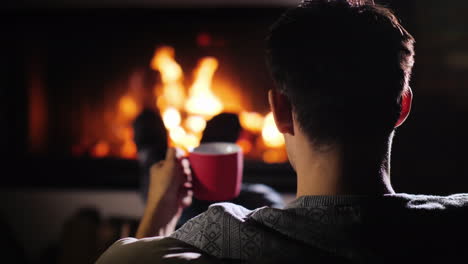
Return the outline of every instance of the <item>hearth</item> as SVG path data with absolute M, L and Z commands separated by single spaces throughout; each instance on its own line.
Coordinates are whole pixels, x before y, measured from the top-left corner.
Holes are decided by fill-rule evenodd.
M 14 168 L 26 177 L 7 180 L 13 185 L 78 186 L 132 188 L 138 185 L 137 154 L 132 124 L 141 112 L 146 109 L 160 114 L 167 132 L 169 145 L 190 149 L 200 144 L 207 122 L 222 113 L 232 113 L 239 117 L 241 129 L 237 142 L 242 148 L 246 157 L 246 180 L 277 183 L 294 189 L 294 175 L 288 164 L 283 142 L 269 113 L 266 93 L 273 85 L 265 65 L 263 55 L 263 39 L 269 26 L 284 8 L 201 8 L 181 9 L 118 9 L 71 9 L 17 10 L 13 17 L 16 30 L 12 33 L 15 39 L 14 55 L 22 58 L 14 69 L 16 76 L 13 83 L 16 89 L 9 97 L 18 104 L 6 117 L 10 128 L 7 132 L 8 144 L 4 152 L 8 159 L 14 157 Z M 282 174 L 282 179 L 273 177 Z M 21 166 L 28 163 L 32 166 Z

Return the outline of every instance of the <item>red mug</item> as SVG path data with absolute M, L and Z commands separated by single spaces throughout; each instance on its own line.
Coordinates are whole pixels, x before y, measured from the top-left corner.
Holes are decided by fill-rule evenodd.
M 232 199 L 239 195 L 241 187 L 243 171 L 243 156 L 241 148 L 237 145 L 233 143 L 217 142 L 205 143 L 190 151 L 188 156 L 192 170 L 193 178 L 193 187 L 194 197 L 200 200 L 213 201 L 224 201 Z

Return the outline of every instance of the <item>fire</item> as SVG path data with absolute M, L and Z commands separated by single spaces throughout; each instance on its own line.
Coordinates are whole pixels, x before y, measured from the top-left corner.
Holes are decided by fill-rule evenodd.
M 134 99 L 129 96 L 122 96 L 119 102 L 119 107 L 120 111 L 126 118 L 131 119 L 135 118 L 139 111 L 139 108 L 137 104 Z
M 241 112 L 239 118 L 240 118 L 240 122 L 243 128 L 250 131 L 254 132 L 258 132 L 262 131 L 264 120 L 263 116 L 258 113 L 252 112 Z
M 252 149 L 252 144 L 249 140 L 245 139 L 240 139 L 235 143 L 240 146 L 244 154 L 248 154 Z
M 287 160 L 287 156 L 285 151 L 284 148 L 279 148 L 274 149 L 269 149 L 265 151 L 262 155 L 262 159 L 267 163 L 277 163 L 286 162 Z
M 179 109 L 183 107 L 185 100 L 185 93 L 183 83 L 183 73 L 182 69 L 178 63 L 174 60 L 175 52 L 172 47 L 164 46 L 157 49 L 151 63 L 151 68 L 160 72 L 161 78 L 163 85 L 163 89 L 162 94 L 159 98 L 157 104 L 162 109 L 171 106 L 175 107 Z
M 133 140 L 134 134 L 133 128 L 129 126 L 121 128 L 118 132 L 118 134 L 123 141 L 123 143 L 121 147 L 120 148 L 120 156 L 124 158 L 131 159 L 136 157 L 137 153 L 137 149 L 136 145 Z
M 175 52 L 172 47 L 164 46 L 156 49 L 150 65 L 160 75 L 161 83 L 153 87 L 157 98 L 156 105 L 161 115 L 164 125 L 168 132 L 169 145 L 189 150 L 199 145 L 208 120 L 223 111 L 238 114 L 240 123 L 243 129 L 236 142 L 241 148 L 247 158 L 261 159 L 269 163 L 285 162 L 287 158 L 283 136 L 276 127 L 272 113 L 265 116 L 259 113 L 243 111 L 248 106 L 244 103 L 241 89 L 232 90 L 233 86 L 229 79 L 217 78 L 214 86 L 212 82 L 219 65 L 218 60 L 213 57 L 205 57 L 200 60 L 194 71 L 193 83 L 187 84 L 184 80 L 184 74 L 182 68 L 175 59 Z M 143 81 L 139 82 L 130 82 L 129 91 L 119 98 L 116 107 L 115 123 L 112 129 L 113 137 L 104 140 L 92 139 L 88 141 L 96 144 L 80 144 L 73 147 L 73 155 L 82 155 L 86 153 L 98 158 L 113 156 L 117 156 L 121 158 L 134 159 L 137 155 L 137 148 L 134 141 L 134 134 L 132 122 L 143 108 L 148 106 L 142 95 L 136 92 L 138 87 L 145 87 Z M 217 95 L 213 93 L 215 87 Z
M 188 150 L 196 147 L 200 144 L 200 141 L 198 137 L 192 134 L 186 134 L 185 136 L 180 143 L 182 147 Z
M 186 103 L 185 106 L 186 111 L 192 114 L 196 114 L 205 116 L 210 117 L 219 114 L 223 110 L 223 106 L 219 99 L 213 94 L 211 90 L 211 86 L 212 78 L 218 66 L 218 60 L 212 57 L 207 57 L 200 60 L 199 64 L 195 72 L 195 80 L 189 91 L 189 98 Z
M 180 125 L 181 121 L 181 117 L 180 112 L 176 109 L 171 107 L 167 109 L 166 109 L 163 114 L 162 116 L 165 127 L 169 130 L 175 129 L 176 128 Z
M 110 152 L 110 148 L 109 144 L 105 141 L 99 141 L 94 147 L 91 152 L 92 157 L 101 158 L 108 156 L 109 152 Z
M 187 118 L 185 122 L 185 126 L 191 131 L 195 133 L 202 133 L 206 126 L 206 122 L 204 118 L 200 116 L 191 116 Z
M 178 143 L 182 142 L 185 137 L 187 133 L 186 132 L 182 127 L 179 126 L 169 131 L 169 135 L 171 140 L 176 143 Z
M 131 139 L 125 141 L 121 148 L 121 153 L 120 153 L 123 158 L 131 159 L 136 157 L 137 152 L 137 148 L 135 143 Z
M 284 139 L 283 135 L 279 132 L 276 126 L 273 115 L 271 112 L 267 114 L 264 120 L 264 125 L 262 130 L 262 134 L 263 140 L 266 146 L 274 148 L 284 146 Z
M 193 148 L 199 145 L 201 133 L 204 129 L 206 125 L 206 121 L 202 117 L 196 116 L 191 116 L 185 120 L 185 127 L 190 131 L 197 134 L 188 133 L 181 125 L 181 120 L 182 120 L 180 112 L 174 108 L 168 108 L 163 114 L 163 120 L 165 127 L 169 130 L 169 134 L 172 144 L 179 147 L 186 149 Z
M 187 133 L 183 127 L 179 126 L 169 131 L 169 135 L 173 146 L 176 146 L 187 150 L 188 149 L 193 148 L 198 146 L 200 142 L 200 138 L 190 133 Z
M 198 146 L 202 133 L 206 126 L 206 120 L 215 115 L 221 113 L 223 106 L 218 98 L 211 92 L 211 84 L 213 76 L 218 66 L 218 61 L 212 57 L 208 57 L 201 59 L 195 71 L 194 81 L 189 90 L 190 97 L 186 100 L 183 79 L 183 71 L 179 64 L 175 61 L 174 57 L 175 53 L 173 48 L 165 46 L 157 49 L 151 63 L 152 69 L 159 71 L 163 85 L 158 97 L 157 104 L 162 113 L 162 118 L 165 126 L 169 131 L 169 137 L 172 145 L 178 146 L 186 149 Z
M 134 133 L 133 128 L 129 126 L 120 126 L 119 128 L 118 126 L 115 132 L 116 136 L 120 139 L 125 141 L 125 140 L 129 139 L 133 139 Z

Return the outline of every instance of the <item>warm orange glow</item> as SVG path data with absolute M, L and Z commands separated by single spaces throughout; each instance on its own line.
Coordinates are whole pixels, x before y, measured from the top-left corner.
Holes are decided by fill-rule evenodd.
M 264 161 L 267 163 L 278 163 L 285 162 L 287 161 L 287 157 L 285 152 L 284 149 L 269 149 L 264 152 L 262 156 L 263 161 Z
M 110 147 L 108 143 L 104 141 L 99 141 L 93 148 L 91 151 L 91 154 L 93 157 L 100 158 L 108 156 L 110 151 Z
M 122 140 L 123 138 L 123 143 L 120 148 L 120 156 L 123 158 L 131 159 L 136 158 L 137 154 L 137 148 L 133 140 L 134 132 L 132 127 L 128 126 L 127 127 L 123 127 L 118 131 L 118 135 Z
M 186 149 L 189 149 L 197 147 L 200 143 L 200 139 L 196 136 L 192 134 L 186 134 L 185 136 L 180 143 L 181 146 Z
M 134 99 L 129 96 L 122 96 L 119 102 L 119 108 L 122 114 L 124 114 L 126 118 L 131 119 L 135 118 L 138 113 L 139 109 L 138 105 L 137 104 Z
M 125 141 L 121 148 L 121 153 L 120 153 L 123 158 L 131 159 L 136 158 L 137 154 L 137 148 L 134 142 L 130 139 Z
M 232 79 L 227 76 L 215 76 L 219 63 L 215 57 L 205 57 L 200 59 L 194 71 L 193 82 L 189 83 L 184 78 L 183 68 L 175 61 L 175 51 L 172 47 L 164 46 L 156 49 L 150 64 L 155 73 L 160 75 L 160 83 L 152 87 L 156 97 L 156 105 L 168 134 L 169 145 L 188 150 L 199 145 L 208 120 L 221 112 L 238 114 L 240 123 L 243 129 L 236 142 L 248 159 L 263 160 L 270 163 L 287 161 L 284 138 L 276 127 L 272 113 L 265 116 L 256 112 L 249 112 L 244 109 L 260 109 L 258 100 L 252 105 L 240 86 L 236 78 Z M 147 93 L 147 83 L 143 79 L 143 74 L 138 78 L 130 79 L 128 91 L 121 96 L 114 107 L 113 111 L 106 110 L 105 120 L 115 120 L 105 135 L 109 137 L 91 134 L 87 136 L 86 141 L 77 143 L 72 150 L 75 155 L 83 155 L 87 152 L 94 157 L 100 158 L 112 156 L 131 159 L 136 158 L 138 153 L 134 140 L 132 122 L 143 108 L 150 107 L 148 100 L 153 100 L 153 95 Z M 200 45 L 209 47 L 209 35 L 200 35 Z M 99 127 L 99 123 L 89 122 L 99 132 L 104 129 Z M 97 138 L 106 140 L 101 140 L 94 145 L 89 144 Z M 33 122 L 38 126 L 42 124 L 39 119 Z M 225 133 L 221 128 L 219 133 Z
M 170 130 L 171 130 L 179 126 L 180 126 L 181 121 L 181 117 L 180 113 L 177 109 L 170 107 L 164 111 L 163 116 L 162 114 L 164 124 L 167 129 Z
M 244 154 L 247 154 L 251 152 L 252 148 L 252 143 L 246 139 L 240 139 L 235 143 L 240 146 Z
M 134 133 L 133 128 L 129 126 L 124 126 L 126 127 L 121 127 L 116 130 L 116 136 L 120 139 L 124 140 L 133 139 Z
M 193 148 L 198 146 L 200 142 L 200 138 L 195 135 L 186 132 L 183 128 L 179 126 L 171 130 L 170 129 L 169 135 L 173 146 L 175 146 L 180 147 L 184 149 L 188 149 Z
M 181 142 L 184 137 L 186 136 L 186 131 L 181 127 L 179 126 L 169 131 L 169 135 L 171 140 L 176 143 Z
M 262 131 L 264 120 L 263 116 L 258 113 L 254 112 L 241 112 L 239 118 L 240 118 L 240 122 L 243 128 L 250 131 L 254 132 L 258 132 Z
M 276 147 L 280 147 L 284 145 L 284 139 L 283 135 L 279 132 L 274 121 L 273 113 L 269 112 L 271 113 L 267 114 L 264 120 L 264 125 L 262 131 L 262 137 L 264 142 L 266 146 L 275 148 Z
M 215 58 L 211 57 L 207 57 L 200 60 L 199 64 L 195 72 L 195 80 L 189 91 L 189 98 L 186 103 L 185 106 L 186 111 L 192 114 L 196 114 L 205 116 L 210 117 L 219 114 L 223 110 L 223 106 L 219 99 L 212 93 L 211 88 L 211 84 L 213 76 L 218 66 L 218 62 Z
M 184 87 L 182 82 L 183 78 L 183 73 L 182 69 L 179 64 L 175 61 L 174 57 L 175 53 L 173 47 L 164 46 L 157 49 L 151 63 L 151 68 L 160 72 L 161 78 L 163 84 L 162 91 L 159 98 L 157 103 L 158 107 L 163 108 L 170 106 L 175 107 L 179 109 L 183 107 L 185 100 L 185 94 Z
M 200 116 L 190 116 L 186 119 L 185 124 L 185 126 L 191 131 L 195 133 L 200 133 L 204 130 L 206 126 L 206 122 L 205 119 Z
M 174 56 L 175 58 L 175 52 L 173 48 L 168 46 L 164 46 L 157 49 L 153 58 L 151 64 L 152 69 L 160 71 L 163 84 L 164 83 L 170 83 L 175 81 L 179 81 L 182 77 L 183 73 L 182 69 L 179 64 L 175 61 Z

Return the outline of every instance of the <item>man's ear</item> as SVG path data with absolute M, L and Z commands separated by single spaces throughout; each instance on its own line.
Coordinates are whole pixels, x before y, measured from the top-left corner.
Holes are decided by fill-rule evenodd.
M 276 125 L 278 129 L 282 134 L 286 133 L 294 135 L 294 128 L 293 121 L 292 108 L 288 98 L 283 94 L 277 91 L 272 89 L 273 90 L 269 90 L 268 96 L 270 107 L 274 117 Z
M 402 125 L 409 115 L 411 108 L 413 95 L 412 91 L 410 87 L 408 87 L 408 89 L 402 93 L 401 98 L 401 103 L 400 101 L 401 107 L 400 117 L 395 125 L 395 128 L 400 127 L 398 126 Z

